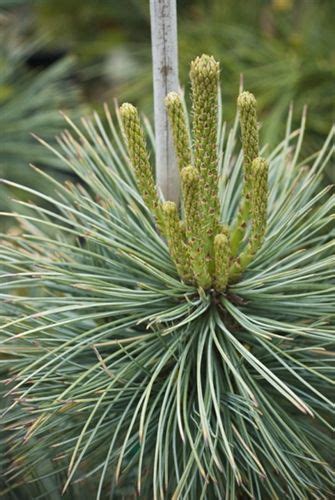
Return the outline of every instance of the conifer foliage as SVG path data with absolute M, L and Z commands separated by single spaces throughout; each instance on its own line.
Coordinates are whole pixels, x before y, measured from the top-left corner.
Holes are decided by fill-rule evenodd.
M 333 152 L 334 128 L 320 151 L 304 160 L 299 159 L 305 124 L 305 115 L 298 131 L 292 131 L 290 113 L 285 139 L 271 152 L 259 146 L 255 97 L 243 91 L 238 98 L 239 117 L 230 130 L 223 122 L 224 108 L 219 99 L 219 64 L 210 56 L 201 56 L 191 63 L 192 112 L 191 129 L 182 97 L 173 92 L 165 98 L 175 142 L 182 187 L 181 207 L 160 198 L 150 160 L 152 130 L 148 124 L 142 127 L 136 108 L 126 103 L 117 112 L 126 148 L 107 108 L 104 126 L 98 115 L 77 125 L 68 120 L 69 130 L 60 136 L 54 153 L 81 178 L 82 184 L 61 184 L 48 177 L 55 188 L 54 198 L 26 187 L 14 186 L 53 204 L 54 210 L 24 201 L 22 214 L 6 214 L 20 221 L 20 235 L 1 234 L 1 362 L 6 365 L 4 425 L 6 494 L 22 485 L 55 478 L 56 489 L 39 494 L 52 499 L 81 482 L 93 488 L 96 499 L 117 498 L 124 486 L 130 496 L 147 499 L 329 498 L 332 489 L 331 450 L 331 387 L 335 311 L 334 264 L 334 195 L 329 188 L 320 190 L 321 175 Z

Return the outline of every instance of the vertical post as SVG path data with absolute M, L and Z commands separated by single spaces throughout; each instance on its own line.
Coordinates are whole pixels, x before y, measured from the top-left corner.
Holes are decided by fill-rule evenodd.
M 154 96 L 155 139 L 156 145 L 156 176 L 158 187 L 166 200 L 170 200 L 178 203 L 179 199 L 179 178 L 174 148 L 172 141 L 172 137 L 164 104 L 164 99 L 169 91 L 179 91 L 178 70 L 177 27 L 176 0 L 150 0 L 151 35 L 152 51 Z

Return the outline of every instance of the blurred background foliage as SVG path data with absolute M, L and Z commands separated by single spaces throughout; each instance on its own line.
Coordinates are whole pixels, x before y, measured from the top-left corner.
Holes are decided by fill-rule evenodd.
M 64 119 L 59 112 L 60 109 L 67 112 L 73 111 L 72 116 L 85 111 L 80 102 L 80 89 L 73 81 L 74 57 L 70 55 L 59 58 L 50 59 L 44 66 L 40 66 L 35 58 L 42 46 L 42 40 L 38 37 L 27 36 L 23 37 L 21 28 L 25 25 L 25 18 L 20 25 L 19 18 L 11 13 L 7 13 L 0 16 L 0 177 L 35 188 L 37 187 L 47 193 L 49 187 L 47 182 L 43 180 L 29 167 L 29 163 L 43 166 L 51 173 L 55 172 L 58 177 L 66 178 L 67 173 L 62 171 L 62 166 L 31 134 L 37 134 L 50 143 L 55 143 L 55 136 L 64 129 Z M 0 186 L 0 210 L 16 209 L 12 199 L 16 194 L 16 188 L 10 189 Z M 6 220 L 2 218 L 1 225 L 6 226 Z
M 296 111 L 296 117 L 300 117 L 302 107 L 307 102 L 309 106 L 309 130 L 316 141 L 326 134 L 334 117 L 335 46 L 333 42 L 334 4 L 332 0 L 254 0 L 247 2 L 241 0 L 178 0 L 181 81 L 187 81 L 186 75 L 190 60 L 200 53 L 205 52 L 211 53 L 221 61 L 224 98 L 227 106 L 227 118 L 231 119 L 235 111 L 235 102 L 240 74 L 244 77 L 245 85 L 257 94 L 264 123 L 264 140 L 275 143 L 282 135 L 288 107 L 294 100 Z M 86 91 L 86 97 L 93 102 L 115 97 L 131 99 L 149 114 L 152 108 L 150 34 L 148 0 L 98 1 L 84 0 L 35 0 L 24 4 L 32 20 L 30 31 L 34 31 L 45 38 L 45 51 L 58 54 L 74 53 L 80 61 L 78 76 Z

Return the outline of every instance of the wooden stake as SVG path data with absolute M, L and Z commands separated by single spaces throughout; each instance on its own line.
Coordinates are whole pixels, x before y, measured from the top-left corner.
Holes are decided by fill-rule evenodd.
M 172 141 L 172 136 L 164 104 L 164 99 L 169 91 L 179 91 L 178 68 L 176 0 L 150 0 L 151 33 L 152 45 L 153 78 L 154 90 L 154 106 L 156 149 L 156 177 L 158 187 L 166 200 L 174 201 L 175 203 L 179 203 L 179 177 L 174 147 Z

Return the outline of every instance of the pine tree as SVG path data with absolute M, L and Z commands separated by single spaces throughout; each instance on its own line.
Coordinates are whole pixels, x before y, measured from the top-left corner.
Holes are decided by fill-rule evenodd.
M 47 477 L 57 485 L 52 498 L 75 487 L 79 481 L 93 489 L 97 499 L 129 495 L 147 499 L 330 498 L 333 482 L 331 467 L 331 399 L 334 339 L 334 197 L 329 188 L 320 190 L 321 174 L 333 151 L 334 128 L 320 151 L 301 162 L 299 155 L 304 130 L 292 131 L 289 118 L 285 140 L 265 156 L 259 144 L 255 97 L 244 91 L 238 98 L 242 145 L 240 154 L 236 126 L 224 137 L 219 117 L 223 114 L 218 98 L 219 64 L 210 56 L 200 56 L 191 65 L 192 97 L 192 131 L 181 96 L 167 95 L 166 103 L 175 139 L 182 186 L 181 206 L 160 199 L 151 165 L 151 146 L 135 108 L 127 103 L 117 112 L 126 143 L 125 149 L 107 107 L 105 127 L 98 115 L 77 125 L 68 120 L 71 131 L 60 136 L 58 149 L 53 152 L 81 178 L 81 184 L 62 184 L 47 176 L 56 189 L 54 198 L 13 183 L 7 183 L 54 205 L 53 211 L 43 205 L 23 202 L 22 214 L 6 214 L 19 219 L 21 234 L 2 234 L 0 251 L 1 279 L 1 361 L 9 370 L 4 389 L 7 394 L 4 424 L 6 495 L 21 484 L 40 485 L 40 497 L 51 498 L 44 484 Z

